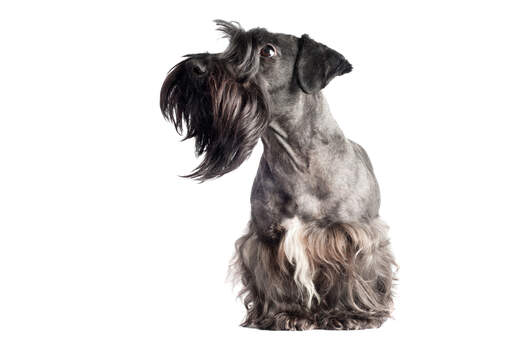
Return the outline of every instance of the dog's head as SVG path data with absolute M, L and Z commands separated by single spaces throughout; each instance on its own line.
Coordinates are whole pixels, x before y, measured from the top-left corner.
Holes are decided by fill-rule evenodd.
M 161 88 L 160 105 L 163 115 L 173 123 L 178 133 L 182 134 L 184 125 L 187 130 L 184 139 L 195 138 L 197 156 L 204 155 L 202 162 L 188 177 L 204 180 L 221 176 L 237 168 L 249 155 L 266 128 L 273 115 L 278 114 L 277 99 L 293 100 L 298 90 L 307 94 L 316 93 L 326 86 L 334 77 L 351 71 L 352 67 L 341 54 L 313 40 L 306 35 L 299 38 L 289 35 L 272 33 L 260 28 L 244 31 L 237 23 L 215 20 L 220 29 L 230 41 L 226 50 L 218 54 L 207 53 L 186 55 L 184 60 L 170 70 Z

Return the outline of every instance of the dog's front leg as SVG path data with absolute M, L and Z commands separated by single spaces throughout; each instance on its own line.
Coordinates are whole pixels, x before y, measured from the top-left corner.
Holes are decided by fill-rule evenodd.
M 236 242 L 236 255 L 232 270 L 239 278 L 242 285 L 242 294 L 247 310 L 247 316 L 242 326 L 276 330 L 301 330 L 314 328 L 314 319 L 309 310 L 304 309 L 307 301 L 307 292 L 294 281 L 294 268 L 289 262 L 283 246 L 285 241 L 282 237 L 278 242 L 262 239 L 256 232 L 254 221 L 250 221 L 249 226 L 249 231 Z M 280 224 L 281 228 L 295 229 L 286 221 Z M 292 240 L 296 232 L 291 232 Z M 302 269 L 299 278 L 302 279 Z M 284 231 L 283 236 L 289 232 Z M 302 264 L 301 260 L 294 258 Z M 293 250 L 292 255 L 296 256 Z
M 297 212 L 297 204 L 293 199 L 293 197 L 274 180 L 264 159 L 262 159 L 259 170 L 254 182 L 251 194 L 251 218 L 253 227 L 260 238 L 269 241 L 277 242 L 281 240 L 287 228 L 287 224 L 283 222 L 294 217 Z
M 252 205 L 252 213 L 251 218 L 254 230 L 261 239 L 273 242 L 280 242 L 285 235 L 287 230 L 293 229 L 297 226 L 296 221 L 297 219 L 291 214 L 292 210 L 291 208 L 287 208 L 282 202 L 283 200 L 276 197 L 271 201 L 263 202 L 259 200 L 253 200 Z M 290 206 L 295 206 L 292 204 L 287 204 Z

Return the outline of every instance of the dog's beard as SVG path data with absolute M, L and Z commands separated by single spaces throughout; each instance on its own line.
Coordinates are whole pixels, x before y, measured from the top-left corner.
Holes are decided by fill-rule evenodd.
M 187 176 L 202 181 L 221 176 L 239 167 L 248 157 L 266 128 L 269 118 L 267 96 L 264 90 L 258 85 L 256 77 L 250 77 L 242 81 L 233 78 L 227 70 L 219 63 L 213 64 L 208 76 L 201 78 L 191 76 L 185 60 L 171 70 L 165 80 L 161 91 L 160 106 L 165 117 L 173 123 L 177 131 L 181 135 L 185 125 L 186 133 L 183 140 L 195 138 L 195 147 L 197 156 L 204 155 L 201 163 Z

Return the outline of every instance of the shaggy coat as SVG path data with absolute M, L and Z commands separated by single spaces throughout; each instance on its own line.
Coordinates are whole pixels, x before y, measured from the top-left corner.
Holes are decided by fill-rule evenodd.
M 188 176 L 202 181 L 221 176 L 237 168 L 249 156 L 259 139 L 263 142 L 264 150 L 251 192 L 251 217 L 246 234 L 236 242 L 236 252 L 232 269 L 242 286 L 241 294 L 248 312 L 242 326 L 276 330 L 333 329 L 357 329 L 377 327 L 391 314 L 395 263 L 390 250 L 386 224 L 379 218 L 380 192 L 370 160 L 362 147 L 345 137 L 332 115 L 321 91 L 334 77 L 350 72 L 353 68 L 343 55 L 305 35 L 299 38 L 289 35 L 271 33 L 261 28 L 245 31 L 237 24 L 217 20 L 220 29 L 231 41 L 224 53 L 189 55 L 169 72 L 162 87 L 160 102 L 163 115 L 173 123 L 179 134 L 186 128 L 185 139 L 195 138 L 197 154 L 203 156 L 202 163 Z

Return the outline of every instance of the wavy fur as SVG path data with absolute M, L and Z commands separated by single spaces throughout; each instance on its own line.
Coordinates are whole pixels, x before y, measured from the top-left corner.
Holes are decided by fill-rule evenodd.
M 313 225 L 305 227 L 302 242 L 302 246 L 307 256 L 313 282 L 318 295 L 316 299 L 312 300 L 308 310 L 303 308 L 311 299 L 303 294 L 301 283 L 294 280 L 296 266 L 286 255 L 286 236 L 278 243 L 271 243 L 261 240 L 250 222 L 248 233 L 239 239 L 236 244 L 236 254 L 231 268 L 237 281 L 241 282 L 243 288 L 240 294 L 248 311 L 243 326 L 274 330 L 289 329 L 301 330 L 308 329 L 357 329 L 377 327 L 392 313 L 392 283 L 394 279 L 396 266 L 389 247 L 389 241 L 386 236 L 388 227 L 379 218 L 367 223 L 347 224 L 338 223 L 325 227 Z

